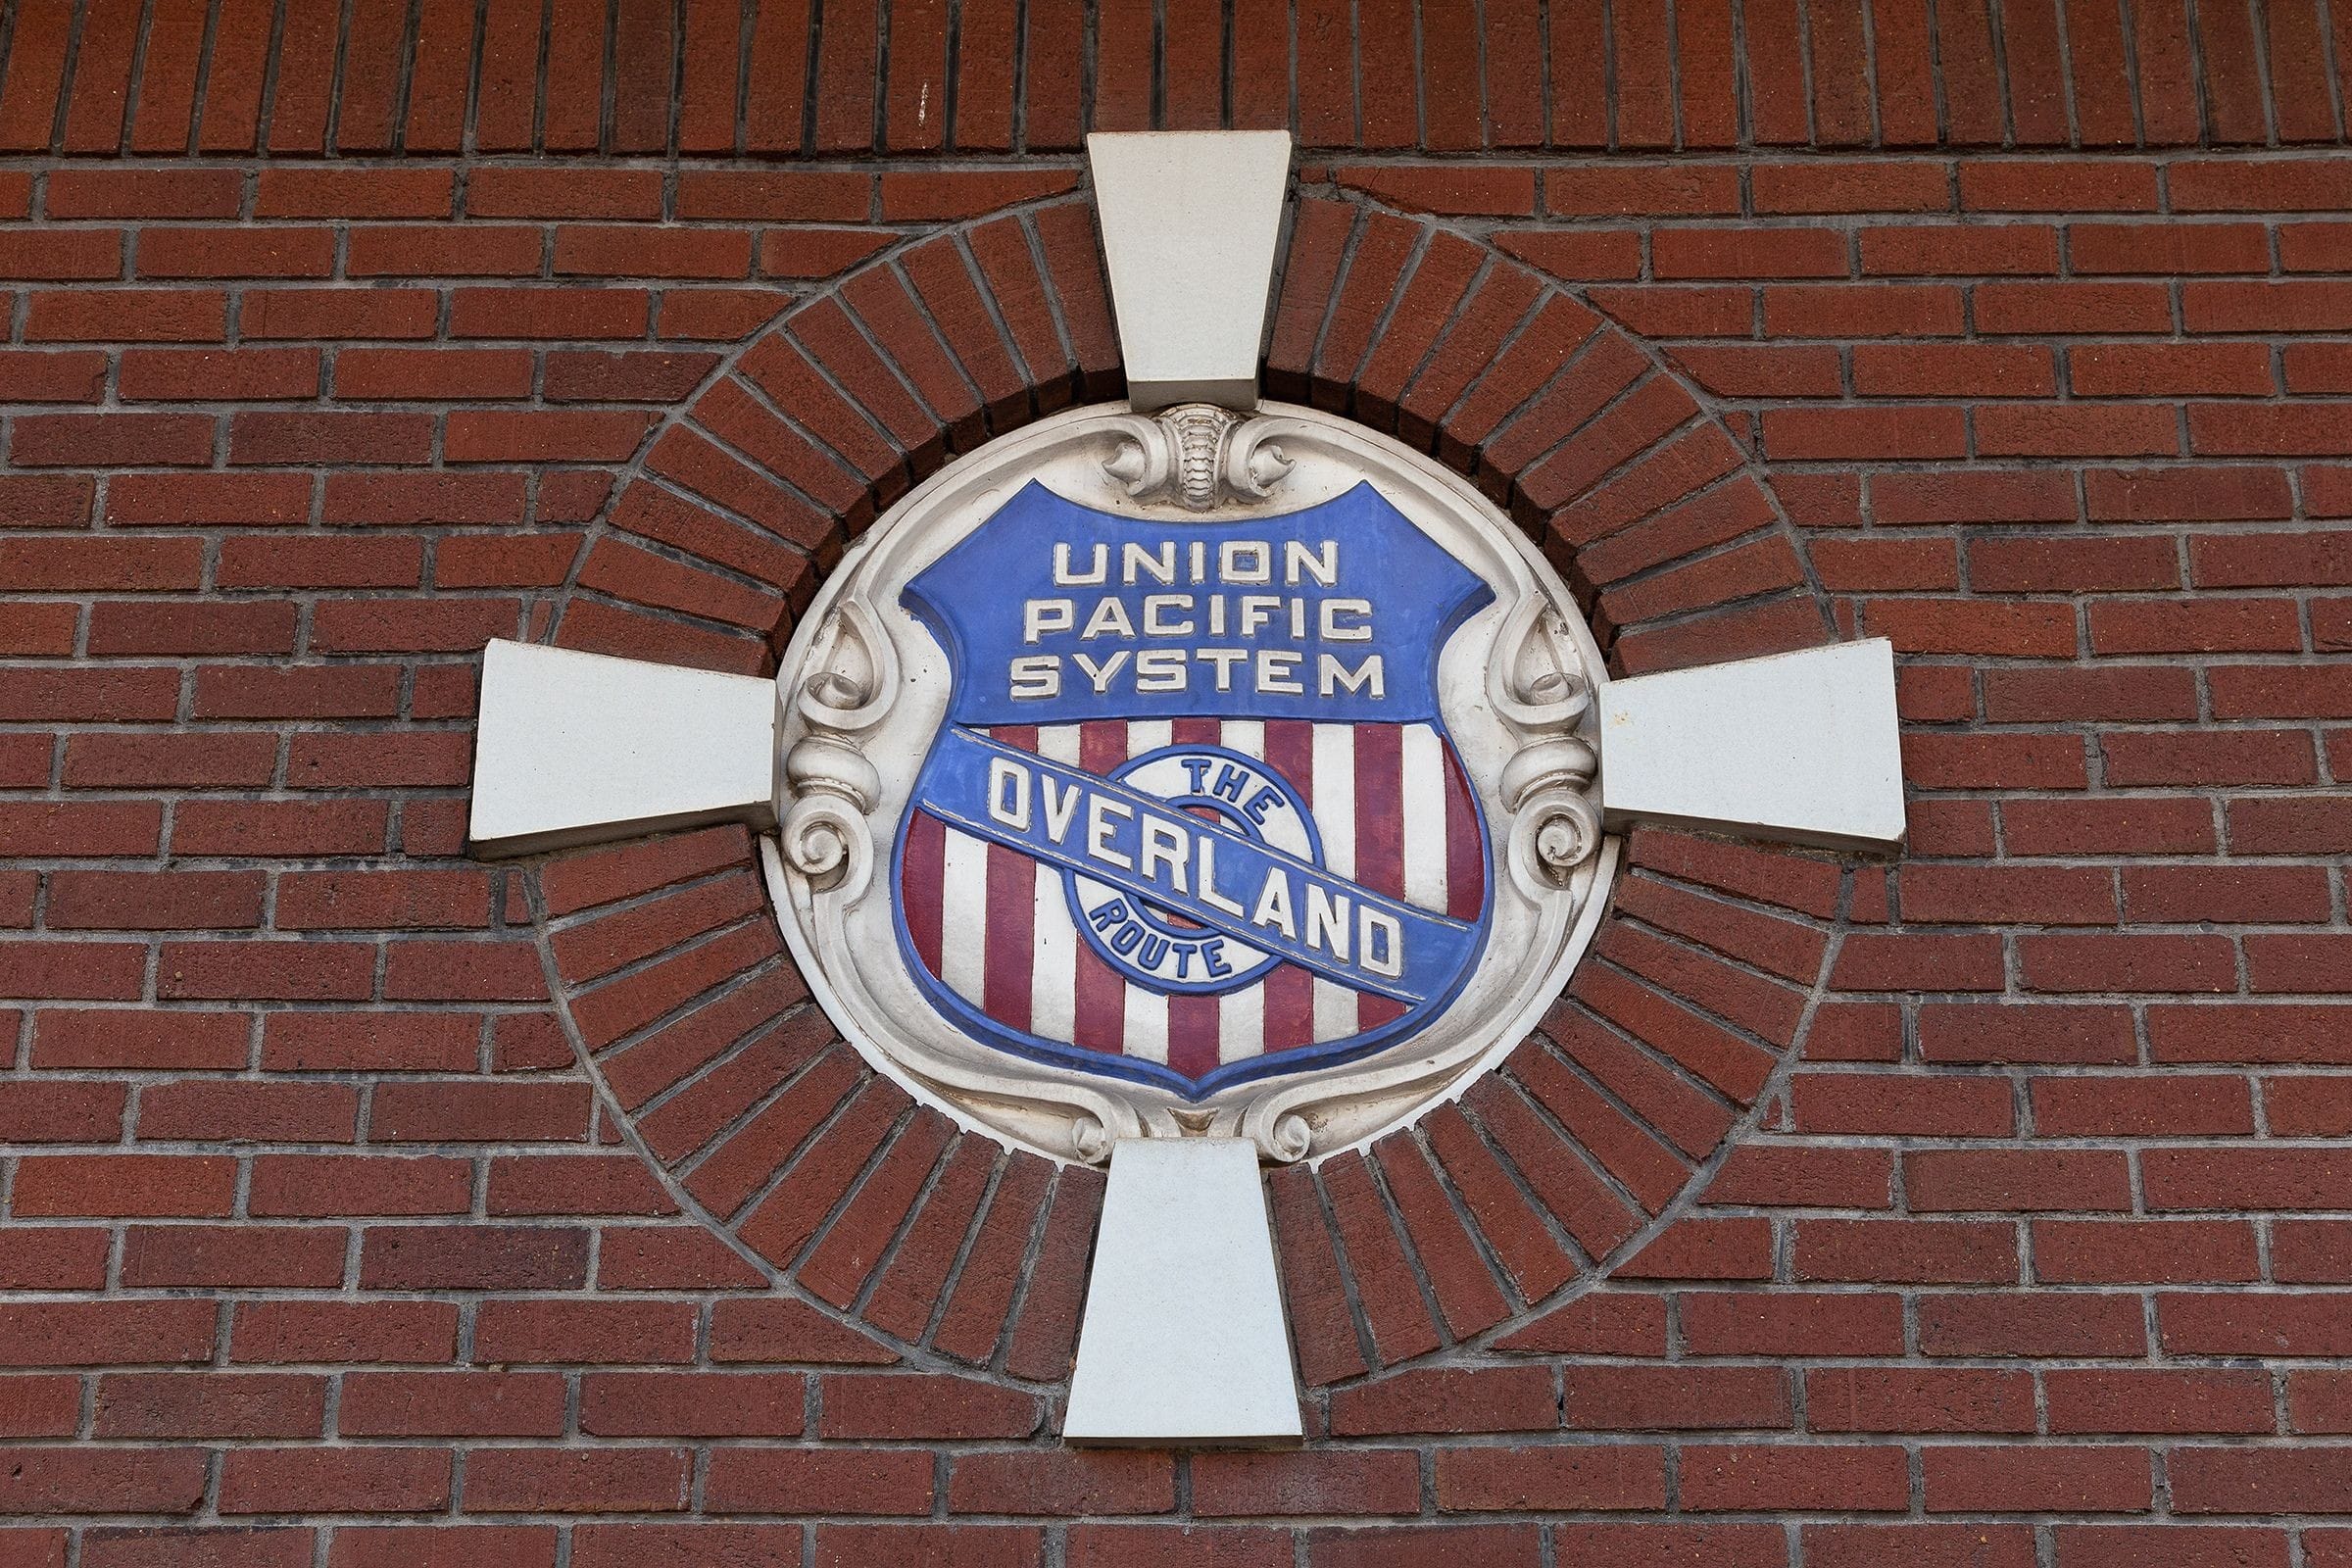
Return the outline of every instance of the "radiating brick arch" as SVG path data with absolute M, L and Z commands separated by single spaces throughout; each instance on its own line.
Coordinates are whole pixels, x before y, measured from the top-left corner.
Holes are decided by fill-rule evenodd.
M 1576 1343 L 1575 1294 L 1599 1277 L 1705 1277 L 1717 1222 L 1676 1216 L 1753 1120 L 1810 1027 L 1856 888 L 1837 861 L 1640 831 L 1588 959 L 1536 1033 L 1465 1097 L 1359 1152 L 1274 1175 L 1271 1193 L 1301 1372 L 1326 1386 L 1465 1344 L 1557 1349 Z M 1102 1177 L 1007 1149 L 914 1102 L 837 1037 L 783 953 L 747 832 L 713 829 L 552 858 L 531 895 L 569 1022 L 633 1142 L 678 1199 L 777 1280 L 902 1349 L 1050 1387 L 1067 1374 Z M 1641 340 L 1534 267 L 1460 229 L 1363 201 L 1314 196 L 1296 205 L 1265 361 L 1268 393 L 1343 412 L 1458 466 L 1537 538 L 1580 594 L 1618 670 L 1646 670 L 1818 644 L 1838 623 L 1744 439 Z M 942 463 L 1058 408 L 1119 394 L 1117 349 L 1088 203 L 1058 197 L 918 238 L 800 306 L 753 342 L 660 431 L 613 501 L 556 608 L 555 640 L 569 647 L 765 673 L 846 541 Z

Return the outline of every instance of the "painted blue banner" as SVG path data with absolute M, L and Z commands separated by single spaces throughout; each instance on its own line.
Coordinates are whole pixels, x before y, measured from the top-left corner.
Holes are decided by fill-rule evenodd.
M 1216 714 L 1336 722 L 1437 721 L 1436 661 L 1450 633 L 1494 597 L 1487 583 L 1442 549 L 1367 483 L 1305 511 L 1241 522 L 1158 521 L 1114 515 L 1067 501 L 1032 481 L 978 529 L 909 581 L 903 600 L 949 651 L 958 677 L 949 723 L 979 726 Z
M 1256 839 L 1118 783 L 963 730 L 948 728 L 941 735 L 917 781 L 912 805 L 953 826 L 1101 885 L 1079 907 L 1083 919 L 1115 942 L 1153 939 L 1127 901 L 1180 916 L 1202 929 L 1189 952 L 1160 958 L 1184 979 L 1215 980 L 1273 955 L 1349 988 L 1414 1004 L 1449 992 L 1478 949 L 1479 928 L 1377 893 Z

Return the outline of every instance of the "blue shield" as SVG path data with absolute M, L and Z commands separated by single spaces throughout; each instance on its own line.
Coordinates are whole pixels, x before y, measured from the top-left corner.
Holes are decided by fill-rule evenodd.
M 947 716 L 920 769 L 892 858 L 892 889 L 903 955 L 929 1002 L 977 1041 L 1016 1055 L 1203 1097 L 1232 1083 L 1353 1061 L 1426 1026 L 1477 965 L 1491 918 L 1488 826 L 1440 711 L 1436 671 L 1446 641 L 1494 593 L 1368 484 L 1302 512 L 1240 521 L 1160 521 L 1115 515 L 1069 502 L 1033 481 L 907 585 L 903 601 L 947 651 L 955 682 Z

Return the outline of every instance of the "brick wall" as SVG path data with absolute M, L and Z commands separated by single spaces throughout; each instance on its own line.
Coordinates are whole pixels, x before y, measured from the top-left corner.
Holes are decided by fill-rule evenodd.
M 2326 1568 L 2352 1566 L 2352 168 L 2339 132 L 2352 25 L 2316 0 L 1453 0 L 674 4 L 18 0 L 0 72 L 0 1565 L 1216 1564 Z M 1121 383 L 1076 145 L 1081 128 L 1285 122 L 1305 145 L 1266 367 L 1273 391 L 1349 413 L 1468 471 L 1552 553 L 1628 672 L 1876 633 L 1899 648 L 1913 845 L 1892 866 L 1641 833 L 1592 954 L 1543 1028 L 1458 1108 L 1271 1189 L 1313 1440 L 1298 1454 L 1071 1453 L 1054 1440 L 1101 1178 L 1007 1152 L 914 1105 L 836 1039 L 782 953 L 745 834 L 725 829 L 486 869 L 461 853 L 475 665 L 491 635 L 762 671 L 845 540 L 954 453 Z

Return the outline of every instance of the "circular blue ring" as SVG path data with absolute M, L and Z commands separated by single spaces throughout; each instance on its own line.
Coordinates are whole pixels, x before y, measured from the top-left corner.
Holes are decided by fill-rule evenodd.
M 1159 994 L 1204 996 L 1221 995 L 1257 982 L 1284 960 L 1274 955 L 1232 974 L 1196 981 L 1170 980 L 1142 972 L 1111 948 L 1081 906 L 1077 871 L 1064 871 L 1065 892 L 1072 920 L 1089 947 L 1126 980 Z M 1107 776 L 1116 782 L 1152 763 L 1171 756 L 1213 757 L 1241 764 L 1272 786 L 1297 814 L 1308 839 L 1308 860 L 1320 867 L 1324 852 L 1315 820 L 1296 786 L 1264 760 L 1219 745 L 1205 743 L 1194 745 L 1171 744 L 1130 759 Z M 1208 807 L 1253 840 L 1265 842 L 1258 825 L 1227 802 L 1210 796 L 1190 795 L 1164 798 L 1163 804 L 1179 809 L 1194 806 Z M 1135 920 L 1169 941 L 1199 941 L 1198 928 L 1178 928 L 1155 908 L 1130 897 L 1126 899 Z

